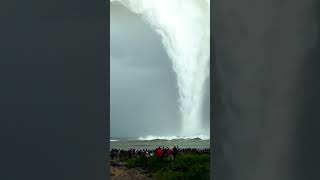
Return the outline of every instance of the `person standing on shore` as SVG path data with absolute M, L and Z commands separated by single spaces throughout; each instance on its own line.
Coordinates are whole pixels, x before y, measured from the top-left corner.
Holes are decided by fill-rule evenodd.
M 175 145 L 173 148 L 173 158 L 174 160 L 176 156 L 178 152 L 178 151 Z
M 167 158 L 167 149 L 163 147 L 162 151 L 163 149 L 163 158 Z
M 128 153 L 129 159 L 131 159 L 132 151 L 132 149 L 129 149 Z
M 114 150 L 112 149 L 110 153 L 111 160 L 113 160 L 114 154 Z
M 168 155 L 170 160 L 174 159 L 173 158 L 173 153 L 172 149 L 168 149 Z
M 163 155 L 163 150 L 159 147 L 156 152 L 158 158 L 161 159 L 162 159 L 164 154 Z

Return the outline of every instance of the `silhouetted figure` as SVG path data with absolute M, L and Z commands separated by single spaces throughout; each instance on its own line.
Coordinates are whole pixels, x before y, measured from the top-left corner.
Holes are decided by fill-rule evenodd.
M 163 147 L 163 157 L 166 158 L 167 158 L 167 149 Z
M 112 149 L 110 153 L 111 160 L 113 160 L 115 153 L 114 155 L 114 150 Z
M 130 159 L 132 154 L 132 150 L 130 148 L 128 152 L 129 159 Z
M 173 151 L 173 156 L 174 160 L 177 154 L 178 154 L 178 150 L 177 150 L 176 146 L 174 146 Z

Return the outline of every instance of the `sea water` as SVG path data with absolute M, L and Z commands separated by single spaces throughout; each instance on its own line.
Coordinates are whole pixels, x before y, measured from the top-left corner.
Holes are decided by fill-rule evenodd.
M 195 148 L 200 149 L 209 148 L 210 146 L 210 140 L 190 139 L 170 139 L 172 140 L 162 139 L 142 140 L 138 138 L 121 137 L 114 137 L 110 139 L 110 149 L 120 149 L 127 150 L 131 148 L 134 149 L 154 149 L 160 146 L 161 147 L 167 147 L 172 148 L 173 146 L 177 146 L 180 148 Z

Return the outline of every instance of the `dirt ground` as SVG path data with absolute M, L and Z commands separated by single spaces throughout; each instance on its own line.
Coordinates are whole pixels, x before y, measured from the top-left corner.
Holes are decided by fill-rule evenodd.
M 113 180 L 151 180 L 153 179 L 151 176 L 147 171 L 140 168 L 132 168 L 128 169 L 125 165 L 126 164 L 122 163 L 111 162 L 110 165 L 110 179 Z

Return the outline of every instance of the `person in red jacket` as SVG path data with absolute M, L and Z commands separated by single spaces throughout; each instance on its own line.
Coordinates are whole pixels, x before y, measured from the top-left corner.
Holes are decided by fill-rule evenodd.
M 163 155 L 163 150 L 159 147 L 158 149 L 157 147 L 156 153 L 157 157 L 162 159 Z
M 164 156 L 164 154 L 163 149 L 160 148 L 159 151 L 159 156 L 162 160 Z
M 159 148 L 161 147 L 157 148 L 156 147 L 155 154 L 158 159 L 159 157 Z

